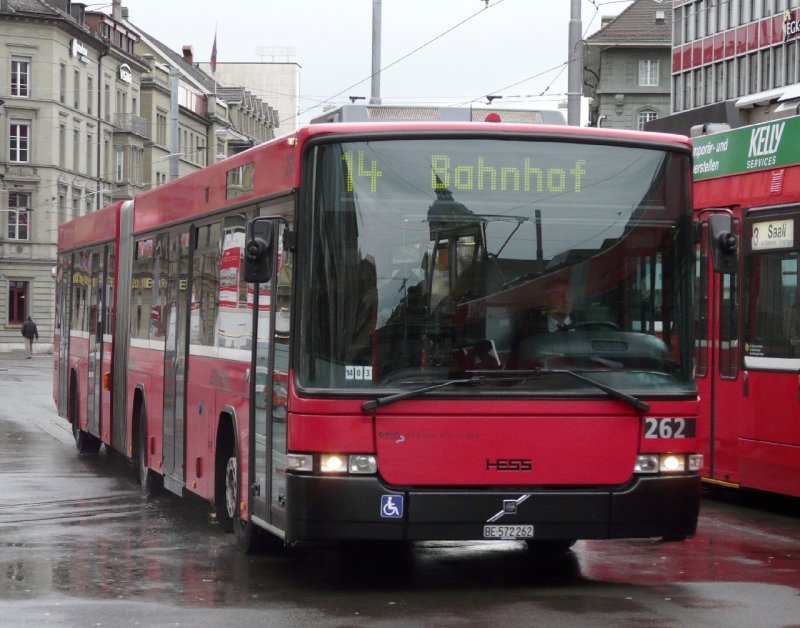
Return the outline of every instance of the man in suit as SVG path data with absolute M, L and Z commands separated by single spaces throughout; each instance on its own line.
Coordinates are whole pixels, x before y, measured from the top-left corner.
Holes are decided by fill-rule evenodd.
M 548 332 L 559 331 L 567 331 L 573 329 L 572 325 L 575 321 L 573 317 L 569 281 L 563 277 L 559 277 L 549 281 L 545 288 L 545 307 L 544 312 L 546 316 L 546 324 Z

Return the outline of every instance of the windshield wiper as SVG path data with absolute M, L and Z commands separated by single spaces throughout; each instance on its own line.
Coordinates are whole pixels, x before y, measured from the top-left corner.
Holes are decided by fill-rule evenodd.
M 397 393 L 362 403 L 362 410 L 368 412 L 387 405 L 406 399 L 417 397 L 442 388 L 460 384 L 476 384 L 485 381 L 485 378 L 480 376 L 474 376 L 469 378 L 453 379 L 411 390 Z
M 520 377 L 521 381 L 544 374 L 565 374 L 590 385 L 606 393 L 611 397 L 628 404 L 643 413 L 649 411 L 649 404 L 636 397 L 628 394 L 571 370 L 561 369 L 536 368 L 529 371 L 523 371 L 520 373 L 530 373 L 530 375 Z

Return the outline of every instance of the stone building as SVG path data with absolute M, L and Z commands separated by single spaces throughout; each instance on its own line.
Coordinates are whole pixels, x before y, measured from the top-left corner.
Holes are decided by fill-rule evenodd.
M 108 40 L 95 33 L 86 23 L 85 5 L 64 0 L 1 0 L 0 5 L 0 42 L 6 54 L 0 56 L 0 195 L 0 320 L 0 350 L 22 347 L 20 325 L 28 314 L 38 323 L 41 350 L 52 344 L 53 298 L 53 274 L 58 224 L 110 202 L 115 195 L 114 146 L 119 133 L 128 137 L 131 145 L 143 144 L 132 114 L 138 106 L 140 77 L 147 67 L 133 51 L 137 37 L 123 31 L 114 31 Z
M 7 53 L 0 56 L 0 292 L 0 352 L 22 348 L 21 324 L 28 314 L 37 322 L 40 333 L 39 351 L 52 349 L 54 307 L 53 282 L 58 226 L 63 222 L 160 184 L 275 136 L 278 113 L 246 87 L 231 90 L 229 104 L 216 90 L 216 82 L 193 63 L 190 50 L 172 51 L 129 21 L 127 10 L 113 0 L 111 14 L 86 11 L 86 5 L 68 0 L 0 0 L 0 44 Z
M 672 14 L 670 5 L 660 0 L 635 0 L 632 4 L 613 19 L 605 20 L 601 29 L 585 40 L 584 67 L 584 96 L 591 97 L 589 116 L 591 126 L 642 130 L 647 122 L 670 114 L 670 71 L 672 32 Z

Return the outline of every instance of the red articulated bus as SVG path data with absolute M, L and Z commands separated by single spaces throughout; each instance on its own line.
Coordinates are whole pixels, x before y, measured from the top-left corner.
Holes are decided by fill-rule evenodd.
M 697 381 L 701 399 L 700 443 L 706 460 L 702 475 L 710 483 L 761 490 L 800 497 L 800 287 L 798 280 L 800 261 L 800 211 L 800 118 L 792 117 L 694 138 L 694 200 L 699 231 L 713 230 L 715 220 L 731 224 L 713 237 L 728 238 L 732 254 L 730 262 L 715 272 L 707 238 L 698 238 L 696 340 Z
M 691 194 L 691 143 L 679 136 L 517 123 L 393 121 L 311 125 L 61 227 L 59 236 L 57 345 L 55 394 L 60 414 L 71 422 L 79 452 L 96 452 L 102 443 L 132 459 L 145 491 L 159 484 L 177 494 L 191 491 L 214 505 L 219 520 L 247 550 L 264 530 L 288 543 L 318 540 L 520 539 L 536 547 L 567 548 L 577 539 L 644 537 L 683 539 L 695 533 L 699 505 L 698 396 L 693 377 L 693 232 Z M 547 295 L 555 283 L 566 287 L 573 309 L 561 332 L 548 332 Z

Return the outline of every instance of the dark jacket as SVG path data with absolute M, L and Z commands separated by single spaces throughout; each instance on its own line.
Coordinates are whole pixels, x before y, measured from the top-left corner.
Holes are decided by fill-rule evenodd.
M 38 339 L 38 330 L 36 325 L 29 317 L 23 324 L 21 330 L 22 336 L 31 339 L 35 338 Z

